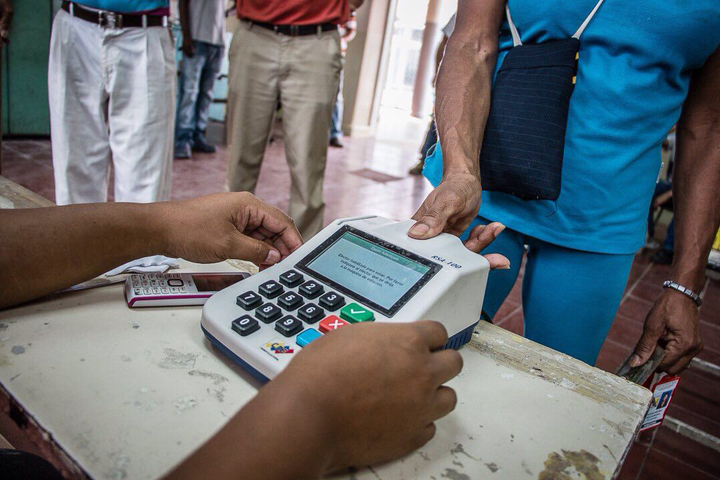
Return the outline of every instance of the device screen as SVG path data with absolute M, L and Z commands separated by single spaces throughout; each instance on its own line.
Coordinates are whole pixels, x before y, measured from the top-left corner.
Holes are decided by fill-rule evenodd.
M 217 292 L 238 282 L 244 279 L 246 277 L 242 275 L 205 274 L 193 274 L 191 275 L 196 287 L 199 292 Z
M 339 289 L 351 294 L 362 297 L 370 304 L 387 314 L 394 313 L 400 305 L 400 301 L 409 299 L 416 290 L 435 273 L 439 266 L 430 261 L 370 236 L 358 234 L 347 230 L 331 237 L 331 243 L 315 256 L 303 261 L 305 269 L 321 277 Z

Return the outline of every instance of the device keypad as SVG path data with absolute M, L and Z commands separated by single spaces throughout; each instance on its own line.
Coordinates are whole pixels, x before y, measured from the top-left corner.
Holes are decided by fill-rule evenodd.
M 277 306 L 271 303 L 266 303 L 255 310 L 255 316 L 261 320 L 265 323 L 270 323 L 280 318 L 282 314 L 282 310 Z
M 347 303 L 346 298 L 334 291 L 326 289 L 324 285 L 313 279 L 306 281 L 303 275 L 294 270 L 289 270 L 278 276 L 278 281 L 270 280 L 258 286 L 256 291 L 247 291 L 238 296 L 236 301 L 238 306 L 247 311 L 254 310 L 254 316 L 249 314 L 243 315 L 232 322 L 232 329 L 243 337 L 250 335 L 262 328 L 262 323 L 270 325 L 274 322 L 273 329 L 285 337 L 294 337 L 298 346 L 303 347 L 332 330 L 355 323 L 374 321 L 374 312 L 355 302 Z M 317 303 L 306 302 L 303 297 L 310 300 L 317 299 Z M 311 325 L 317 324 L 316 328 L 305 327 Z
M 319 304 L 324 308 L 331 311 L 337 310 L 345 305 L 345 298 L 333 291 L 329 291 L 323 295 L 319 299 Z
M 278 305 L 284 309 L 291 311 L 296 309 L 304 303 L 302 298 L 296 293 L 291 291 L 284 294 L 278 298 Z
M 284 293 L 284 289 L 281 284 L 275 281 L 268 281 L 258 287 L 259 293 L 268 299 L 273 299 Z
M 290 337 L 295 335 L 303 330 L 303 325 L 301 321 L 291 315 L 287 315 L 276 322 L 275 326 L 275 330 L 279 332 L 286 337 Z
M 321 295 L 324 291 L 324 287 L 319 283 L 313 280 L 310 280 L 301 285 L 298 290 L 300 294 L 309 299 L 314 299 Z
M 315 323 L 324 317 L 324 310 L 315 304 L 313 303 L 307 303 L 298 309 L 297 313 L 299 318 L 304 321 L 311 324 Z
M 262 299 L 259 294 L 252 291 L 247 291 L 237 297 L 236 301 L 237 305 L 248 311 L 253 309 L 257 307 L 262 303 Z
M 243 315 L 237 319 L 232 322 L 232 329 L 238 333 L 242 336 L 246 336 L 259 330 L 260 326 L 257 320 L 249 315 Z
M 279 281 L 287 287 L 292 288 L 296 287 L 301 284 L 304 280 L 303 275 L 294 270 L 290 270 L 285 272 L 279 276 Z

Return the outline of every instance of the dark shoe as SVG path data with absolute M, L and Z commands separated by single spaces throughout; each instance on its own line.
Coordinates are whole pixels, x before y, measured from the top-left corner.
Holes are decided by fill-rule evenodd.
M 194 140 L 192 146 L 192 151 L 198 151 L 204 153 L 216 153 L 216 147 L 208 143 L 202 133 L 195 134 Z
M 674 255 L 672 251 L 661 249 L 653 254 L 650 258 L 650 262 L 661 265 L 668 265 L 672 263 L 673 257 Z
M 412 175 L 422 175 L 422 173 L 424 166 L 424 159 L 422 159 L 418 161 L 418 162 L 415 166 L 410 169 L 408 173 Z
M 186 142 L 176 143 L 175 148 L 174 157 L 178 159 L 190 159 L 192 156 L 190 143 Z
M 329 145 L 330 147 L 339 148 L 343 148 L 345 147 L 341 140 L 337 137 L 330 138 Z

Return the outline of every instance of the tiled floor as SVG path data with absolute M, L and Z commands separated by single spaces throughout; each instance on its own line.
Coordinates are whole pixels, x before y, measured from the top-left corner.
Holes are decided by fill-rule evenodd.
M 389 112 L 383 117 L 378 138 L 346 138 L 347 149 L 329 151 L 325 191 L 327 206 L 325 217 L 326 223 L 338 217 L 374 213 L 398 219 L 410 217 L 431 189 L 423 178 L 407 176 L 406 170 L 414 164 L 425 125 L 423 121 L 408 119 L 396 112 Z M 654 432 L 642 435 L 631 449 L 619 478 L 624 479 L 720 479 L 720 452 L 704 446 L 664 427 Z M 636 256 L 622 303 L 596 365 L 611 372 L 624 360 L 640 336 L 644 319 L 668 274 L 668 267 L 654 265 L 648 262 L 648 252 Z M 720 377 L 692 368 L 684 375 L 667 415 L 716 437 L 720 436 Z M 54 199 L 50 145 L 46 139 L 4 142 L 2 171 L 3 175 L 50 199 Z M 192 160 L 174 161 L 172 198 L 187 198 L 224 190 L 225 174 L 224 147 L 213 155 L 199 155 Z M 281 208 L 287 208 L 289 199 L 289 176 L 283 153 L 282 139 L 279 134 L 269 148 L 256 193 L 260 198 Z M 703 296 L 705 304 L 701 311 L 701 328 L 705 349 L 698 357 L 720 366 L 720 280 L 708 280 Z M 523 320 L 521 301 L 522 271 L 518 282 L 495 318 L 497 325 L 522 334 Z

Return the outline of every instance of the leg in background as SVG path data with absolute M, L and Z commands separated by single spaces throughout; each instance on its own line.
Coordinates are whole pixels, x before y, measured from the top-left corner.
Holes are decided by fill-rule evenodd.
M 201 87 L 201 75 L 208 62 L 207 50 L 202 42 L 193 42 L 195 47 L 194 57 L 183 56 L 181 64 L 178 100 L 178 106 L 175 137 L 175 149 L 177 158 L 189 158 L 189 146 L 192 141 L 197 122 L 196 116 L 198 97 Z
M 666 235 L 663 247 L 663 249 L 669 252 L 674 252 L 674 217 L 668 226 Z
M 285 134 L 286 157 L 291 171 L 291 189 L 289 213 L 304 238 L 309 238 L 322 229 L 324 208 L 323 187 L 332 111 L 337 94 L 341 68 L 340 38 L 337 30 L 317 35 L 282 39 L 286 42 L 284 51 L 283 66 L 284 75 L 280 83 L 281 101 L 283 109 L 283 126 Z
M 524 252 L 523 235 L 507 228 L 480 254 L 499 253 L 510 259 L 510 270 L 493 270 L 489 274 L 483 305 L 483 315 L 485 319 L 491 321 L 512 289 L 517 279 L 522 262 Z M 460 239 L 466 240 L 470 231 L 478 225 L 486 225 L 492 222 L 480 216 L 476 218 Z
M 196 122 L 192 136 L 193 148 L 206 153 L 215 153 L 215 147 L 207 143 L 204 134 L 207 127 L 211 105 L 213 100 L 213 92 L 215 81 L 220 71 L 221 66 L 224 53 L 224 46 L 208 44 L 203 44 L 204 49 L 207 53 L 206 60 L 200 76 L 199 85 L 199 92 L 195 108 L 195 114 Z M 203 42 L 195 42 L 200 45 Z
M 107 117 L 107 98 L 101 61 L 101 37 L 97 27 L 60 10 L 54 19 L 51 38 L 48 75 L 48 83 L 53 164 L 55 181 L 56 203 L 60 205 L 76 203 L 103 202 L 107 200 L 107 191 L 110 156 Z
M 530 246 L 523 282 L 523 307 L 525 323 L 525 337 L 579 359 L 591 365 L 595 363 L 598 354 L 618 309 L 627 281 L 634 256 L 630 254 L 619 255 L 585 252 L 552 245 L 535 239 L 528 239 Z
M 415 175 L 421 175 L 424 167 L 425 161 L 429 151 L 437 142 L 437 131 L 434 117 L 433 117 L 430 124 L 423 144 L 420 151 L 418 163 L 409 170 L 409 173 Z
M 106 42 L 108 46 L 108 58 L 113 60 L 113 69 L 110 76 L 109 127 L 115 177 L 115 201 L 153 202 L 169 199 L 172 168 L 173 140 L 175 112 L 175 90 L 176 74 L 174 42 L 168 29 L 161 27 L 126 29 L 116 32 L 106 29 Z
M 254 192 L 268 139 L 278 97 L 279 59 L 281 51 L 281 36 L 259 27 L 250 28 L 246 22 L 238 22 L 229 51 L 229 63 L 227 118 L 228 170 L 228 187 L 230 191 L 245 191 Z
M 344 146 L 338 140 L 343 137 L 342 122 L 344 110 L 343 85 L 344 77 L 344 65 L 341 71 L 337 96 L 332 113 L 332 120 L 330 134 L 330 145 L 340 147 Z M 338 145 L 333 145 L 333 139 L 337 140 Z

